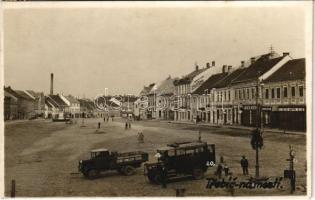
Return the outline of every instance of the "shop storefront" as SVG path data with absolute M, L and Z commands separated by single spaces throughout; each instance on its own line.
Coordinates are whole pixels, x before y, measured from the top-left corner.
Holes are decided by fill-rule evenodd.
M 279 106 L 277 111 L 278 115 L 279 125 L 277 126 L 281 129 L 286 130 L 294 130 L 305 131 L 306 129 L 306 106 L 297 105 L 295 106 Z

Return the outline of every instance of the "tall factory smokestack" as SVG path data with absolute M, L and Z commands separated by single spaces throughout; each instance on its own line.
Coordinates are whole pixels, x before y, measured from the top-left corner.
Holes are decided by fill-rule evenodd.
M 50 95 L 53 95 L 53 80 L 54 76 L 52 72 L 51 74 L 50 87 Z

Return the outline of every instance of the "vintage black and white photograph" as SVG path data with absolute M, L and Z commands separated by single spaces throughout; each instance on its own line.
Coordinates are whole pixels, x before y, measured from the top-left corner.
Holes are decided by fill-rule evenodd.
M 212 197 L 279 196 L 309 197 L 311 188 L 311 174 L 312 44 L 312 1 L 284 2 L 217 1 L 210 2 L 2 2 L 2 61 L 1 72 L 3 81 L 1 126 L 3 130 L 3 196 L 8 197 Z

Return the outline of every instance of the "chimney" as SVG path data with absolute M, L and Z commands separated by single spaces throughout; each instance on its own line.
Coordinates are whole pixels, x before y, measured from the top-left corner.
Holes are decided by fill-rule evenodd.
M 283 57 L 288 56 L 291 54 L 288 52 L 283 52 Z
M 232 66 L 230 64 L 228 67 L 228 73 L 230 73 L 232 68 Z
M 210 68 L 210 63 L 208 61 L 206 64 L 206 68 Z
M 251 63 L 252 65 L 255 61 L 255 57 L 252 57 L 251 59 Z
M 245 67 L 245 61 L 241 61 L 241 68 Z
M 226 69 L 227 65 L 223 65 L 222 69 L 222 73 L 225 73 L 226 71 Z
M 195 68 L 195 70 L 198 71 L 199 69 L 199 67 L 196 63 Z
M 212 61 L 212 67 L 216 66 L 215 65 L 215 61 Z
M 52 76 L 54 76 L 52 72 L 51 74 L 50 87 L 50 95 L 53 95 L 53 81 L 54 77 Z

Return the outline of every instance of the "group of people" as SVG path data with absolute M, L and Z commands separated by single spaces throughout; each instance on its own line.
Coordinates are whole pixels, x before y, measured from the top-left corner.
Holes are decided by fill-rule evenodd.
M 219 177 L 217 178 L 221 178 L 223 171 L 225 176 L 229 176 L 230 175 L 230 171 L 228 166 L 224 160 L 224 159 L 221 155 L 220 159 L 220 163 L 218 164 L 217 171 L 216 169 L 215 175 Z M 242 168 L 243 174 L 244 175 L 248 175 L 248 171 L 249 163 L 245 156 L 243 154 L 241 161 L 240 159 L 240 164 Z
M 125 129 L 129 129 L 128 128 L 130 129 L 131 128 L 131 124 L 130 121 L 127 121 L 125 124 Z

